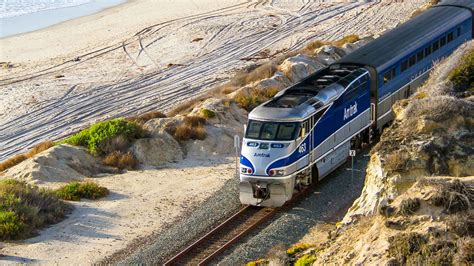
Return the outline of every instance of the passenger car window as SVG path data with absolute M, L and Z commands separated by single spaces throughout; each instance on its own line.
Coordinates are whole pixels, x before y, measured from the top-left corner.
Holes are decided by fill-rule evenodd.
M 394 78 L 396 74 L 396 72 L 395 68 L 393 68 L 391 69 L 385 73 L 383 79 L 384 83 L 386 83 L 390 80 Z
M 459 37 L 461 34 L 461 27 L 458 27 L 457 30 L 457 36 Z
M 441 38 L 440 41 L 440 47 L 444 47 L 442 46 L 446 45 L 446 36 L 445 36 Z
M 424 57 L 423 51 L 421 51 L 417 53 L 417 62 L 421 61 Z
M 408 61 L 403 61 L 401 65 L 401 72 L 404 72 L 407 68 L 408 70 Z
M 425 48 L 425 57 L 426 57 L 431 54 L 431 49 L 432 49 L 431 45 Z
M 414 54 L 413 56 L 409 58 L 409 67 L 413 66 L 416 62 L 416 57 Z
M 434 42 L 433 45 L 433 50 L 432 48 L 433 52 L 434 52 L 438 50 L 439 48 L 439 41 L 438 40 Z
M 453 39 L 453 32 L 450 32 L 447 36 L 447 41 L 448 43 L 452 41 Z

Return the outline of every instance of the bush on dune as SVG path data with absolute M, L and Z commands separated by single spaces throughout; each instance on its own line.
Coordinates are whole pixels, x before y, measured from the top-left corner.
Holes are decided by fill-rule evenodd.
M 144 123 L 152 119 L 161 118 L 166 118 L 167 116 L 163 113 L 159 111 L 152 111 L 133 117 L 128 117 L 127 120 L 132 121 L 139 123 Z
M 104 197 L 108 195 L 109 191 L 107 188 L 99 186 L 99 185 L 93 182 L 72 182 L 55 191 L 56 195 L 60 198 L 66 200 L 74 201 L 78 201 L 82 198 L 89 199 L 96 199 Z
M 459 63 L 457 67 L 452 70 L 448 77 L 449 80 L 453 83 L 454 87 L 457 91 L 463 91 L 467 90 L 474 91 L 474 50 L 472 50 L 463 57 L 461 62 Z
M 126 152 L 114 151 L 109 154 L 104 158 L 103 163 L 106 165 L 116 167 L 120 169 L 124 169 L 131 170 L 136 169 L 139 163 L 135 156 L 130 152 Z
M 253 89 L 248 92 L 249 93 L 242 91 L 240 92 L 235 96 L 234 101 L 241 107 L 248 111 L 250 111 L 254 108 L 266 101 L 267 101 L 271 98 L 278 93 L 279 89 L 270 88 L 272 89 Z
M 36 145 L 29 151 L 27 153 L 15 155 L 4 161 L 0 163 L 0 172 L 5 171 L 5 170 L 14 166 L 22 162 L 27 159 L 32 157 L 37 154 L 54 146 L 54 142 L 50 141 L 45 141 Z
M 188 116 L 183 119 L 183 123 L 174 128 L 169 130 L 169 132 L 172 132 L 173 137 L 178 141 L 183 142 L 191 139 L 196 140 L 201 140 L 205 139 L 207 135 L 205 127 L 206 121 L 205 117 L 193 116 Z
M 141 126 L 134 122 L 123 120 L 125 119 L 116 119 L 98 123 L 86 129 L 85 129 L 63 141 L 65 143 L 73 145 L 86 147 L 93 155 L 103 155 L 108 152 L 101 149 L 101 145 L 115 137 L 121 136 L 129 141 L 143 137 L 145 133 Z
M 51 190 L 43 189 L 39 189 L 37 186 L 29 185 L 24 182 L 10 179 L 0 181 L 0 240 L 6 240 L 26 238 L 33 235 L 38 228 L 61 221 L 71 209 L 71 207 L 57 198 Z

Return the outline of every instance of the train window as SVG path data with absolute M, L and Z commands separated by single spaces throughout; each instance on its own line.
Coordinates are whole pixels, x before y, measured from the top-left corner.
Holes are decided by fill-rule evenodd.
M 424 53 L 423 50 L 417 53 L 417 62 L 421 61 L 424 57 Z
M 408 70 L 408 61 L 403 61 L 401 65 L 401 72 L 404 72 L 407 68 Z
M 440 47 L 444 47 L 442 46 L 446 45 L 446 36 L 445 36 L 441 38 L 440 41 Z
M 459 37 L 461 34 L 461 27 L 458 27 L 457 30 L 457 36 Z
M 258 138 L 260 134 L 260 130 L 263 123 L 264 122 L 254 121 L 250 121 L 248 127 L 246 134 L 247 139 L 248 138 L 252 138 L 256 139 Z
M 452 41 L 453 39 L 453 32 L 450 32 L 447 36 L 447 41 L 448 43 Z
M 281 124 L 278 131 L 277 138 L 279 140 L 291 140 L 295 131 L 296 124 L 292 123 L 287 123 L 285 124 Z
M 432 49 L 431 45 L 425 48 L 425 57 L 429 56 L 430 55 L 432 50 L 430 49 Z
M 415 66 L 416 60 L 416 55 L 413 55 L 413 56 L 409 58 L 409 67 L 413 66 L 414 64 Z
M 383 82 L 384 84 L 388 82 L 391 78 L 391 73 L 392 72 L 388 71 L 384 74 L 383 78 Z
M 439 41 L 438 40 L 433 43 L 433 47 L 432 51 L 434 52 L 438 50 L 439 48 Z
M 274 139 L 278 129 L 278 124 L 276 123 L 265 123 L 262 127 L 261 134 L 261 138 L 265 140 L 270 140 Z

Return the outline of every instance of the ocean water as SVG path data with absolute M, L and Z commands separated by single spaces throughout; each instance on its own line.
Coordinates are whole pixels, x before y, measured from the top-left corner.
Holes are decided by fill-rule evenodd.
M 57 9 L 60 8 L 76 6 L 92 2 L 92 0 L 0 0 L 0 18 L 4 18 L 18 16 L 45 10 Z
M 44 28 L 72 19 L 92 14 L 113 6 L 126 2 L 126 0 L 0 0 L 0 38 L 3 38 Z

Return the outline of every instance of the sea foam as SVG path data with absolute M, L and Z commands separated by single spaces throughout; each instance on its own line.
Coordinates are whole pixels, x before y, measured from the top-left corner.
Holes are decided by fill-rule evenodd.
M 40 11 L 76 6 L 86 4 L 91 2 L 94 0 L 0 0 L 0 18 L 6 18 L 18 16 L 33 13 Z

